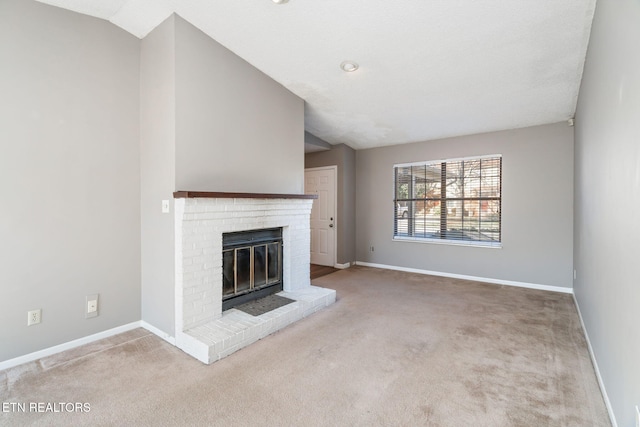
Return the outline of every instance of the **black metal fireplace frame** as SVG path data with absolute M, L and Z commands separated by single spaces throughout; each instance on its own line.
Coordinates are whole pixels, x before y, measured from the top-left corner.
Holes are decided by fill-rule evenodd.
M 222 310 L 224 311 L 244 303 L 276 293 L 283 290 L 283 247 L 282 228 L 268 228 L 270 229 L 248 230 L 223 234 L 223 269 L 222 273 L 223 289 Z M 265 260 L 267 270 L 265 274 L 266 279 L 264 284 L 256 288 L 254 273 L 255 268 L 254 261 L 256 247 L 265 246 L 268 255 L 268 245 L 277 244 L 277 264 L 278 268 L 276 278 L 270 281 L 268 271 L 269 260 Z M 250 288 L 239 292 L 237 290 L 237 250 L 245 250 L 250 248 Z M 234 293 L 230 295 L 225 295 L 225 285 L 233 280 Z M 233 250 L 233 266 L 232 270 L 224 261 L 229 258 L 224 254 L 229 254 Z M 229 277 L 231 270 L 233 274 L 233 279 Z

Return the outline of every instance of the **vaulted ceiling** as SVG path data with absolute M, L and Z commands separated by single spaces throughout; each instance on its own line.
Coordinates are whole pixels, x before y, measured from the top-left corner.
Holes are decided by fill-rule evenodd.
M 38 0 L 42 2 L 107 20 L 141 39 L 174 12 L 305 100 L 305 129 L 332 144 L 343 143 L 358 149 L 530 126 L 567 120 L 574 116 L 596 0 L 291 0 L 278 5 L 271 0 Z M 344 72 L 339 65 L 348 60 L 360 65 L 355 72 Z

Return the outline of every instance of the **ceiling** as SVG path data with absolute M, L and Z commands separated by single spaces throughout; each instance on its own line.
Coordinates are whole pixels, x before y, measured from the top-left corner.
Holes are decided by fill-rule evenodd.
M 46 3 L 107 20 L 141 39 L 174 12 L 305 100 L 305 130 L 332 144 L 344 143 L 356 149 L 360 149 L 559 122 L 574 117 L 588 41 L 596 0 L 291 0 L 281 5 L 269 0 L 38 0 Z M 345 59 L 357 62 L 360 68 L 350 74 L 339 67 Z

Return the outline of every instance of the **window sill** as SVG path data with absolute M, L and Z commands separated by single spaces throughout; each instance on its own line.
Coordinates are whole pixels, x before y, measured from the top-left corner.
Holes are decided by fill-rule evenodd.
M 500 242 L 465 241 L 457 240 L 437 239 L 423 238 L 419 237 L 399 236 L 394 236 L 392 240 L 396 241 L 427 244 L 446 245 L 461 246 L 485 248 L 494 249 L 502 249 L 502 243 Z

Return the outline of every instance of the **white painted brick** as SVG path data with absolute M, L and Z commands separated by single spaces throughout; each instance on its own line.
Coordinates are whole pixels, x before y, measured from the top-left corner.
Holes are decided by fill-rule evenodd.
M 182 272 L 176 273 L 180 275 L 183 282 L 188 282 L 189 280 L 193 280 L 193 273 L 188 273 L 183 270 Z
M 176 284 L 183 287 L 182 293 L 186 298 L 182 305 L 184 326 L 196 324 L 206 320 L 221 318 L 222 244 L 222 233 L 226 232 L 260 228 L 283 227 L 283 236 L 285 244 L 284 255 L 289 258 L 284 264 L 288 271 L 284 271 L 285 287 L 298 289 L 310 286 L 308 265 L 309 259 L 308 250 L 310 243 L 309 220 L 313 200 L 257 199 L 176 199 L 176 242 L 181 242 L 176 249 L 176 267 L 183 270 L 176 272 Z M 270 320 L 262 320 L 256 324 L 240 319 L 238 323 L 242 337 L 242 343 L 251 342 L 274 331 L 274 323 Z M 293 312 L 288 312 L 284 319 L 279 321 L 280 325 L 287 324 L 298 315 Z M 219 354 L 216 348 L 208 350 L 212 360 L 217 360 Z M 200 298 L 197 304 L 192 298 Z
M 220 358 L 223 358 L 228 356 L 232 354 L 236 351 L 240 349 L 242 347 L 236 346 L 235 347 L 231 347 L 227 349 L 224 350 L 219 354 Z
M 223 349 L 226 349 L 236 347 L 242 342 L 243 334 L 240 332 L 234 334 L 228 338 L 223 341 Z
M 203 270 L 203 265 L 201 264 L 193 264 L 191 265 L 184 265 L 183 267 L 183 271 L 186 273 L 192 273 Z
M 205 212 L 205 205 L 201 205 L 197 204 L 196 205 L 192 205 L 188 207 L 187 211 L 190 213 L 196 213 Z
M 198 241 L 194 241 L 193 243 L 193 247 L 194 249 L 198 249 L 211 248 L 215 246 L 212 241 L 205 241 L 201 239 Z
M 220 204 L 216 203 L 210 203 L 205 206 L 205 212 L 226 212 L 226 208 L 225 205 Z
M 193 303 L 197 302 L 195 301 L 200 301 L 202 296 L 198 293 L 190 293 L 192 294 L 184 295 L 183 300 L 183 302 L 188 304 Z
M 204 284 L 206 279 L 210 276 L 210 272 L 208 270 L 204 269 L 202 270 L 193 272 L 193 280 L 198 282 L 198 284 Z M 191 283 L 194 284 L 195 282 Z
M 200 256 L 195 256 L 191 258 L 191 261 L 196 264 L 200 264 L 204 265 L 205 263 L 209 261 L 209 257 L 204 257 L 206 256 L 198 255 Z
M 217 255 L 220 259 L 221 260 L 222 258 L 220 254 L 221 254 L 221 250 L 222 246 L 221 244 L 217 245 L 213 245 L 209 247 L 201 249 L 203 254 L 206 255 Z M 211 258 L 214 259 L 216 258 Z
M 225 332 L 222 332 L 216 325 L 217 320 L 212 322 L 209 322 L 202 326 L 202 328 L 205 328 L 207 333 L 215 342 L 220 344 L 219 350 L 222 350 L 223 346 L 222 344 L 224 340 L 229 335 Z

